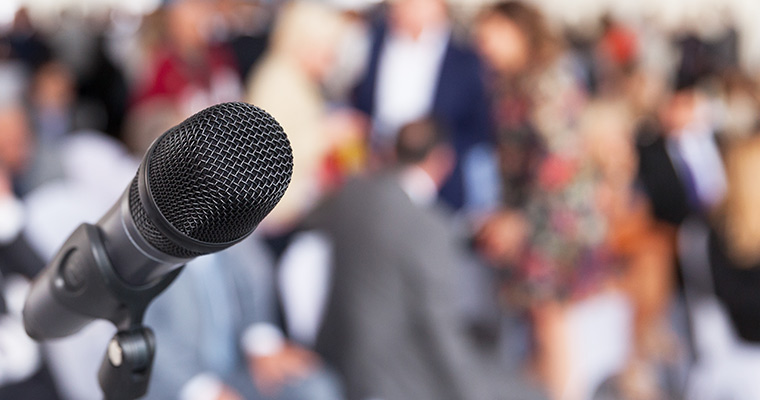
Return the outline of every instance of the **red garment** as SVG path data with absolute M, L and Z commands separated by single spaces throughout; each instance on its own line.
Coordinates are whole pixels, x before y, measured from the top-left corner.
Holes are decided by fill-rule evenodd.
M 195 105 L 191 108 L 203 107 L 224 101 L 234 101 L 240 99 L 241 89 L 241 79 L 235 65 L 233 56 L 226 48 L 216 47 L 201 53 L 195 58 L 183 58 L 176 52 L 168 48 L 159 50 L 154 59 L 153 67 L 149 69 L 149 78 L 144 81 L 142 86 L 136 93 L 132 101 L 133 106 L 138 106 L 152 100 L 161 99 L 174 103 L 181 111 Z
M 602 49 L 616 65 L 621 66 L 628 65 L 634 61 L 638 51 L 638 45 L 635 33 L 628 29 L 620 25 L 616 25 L 609 28 L 602 39 L 600 45 Z

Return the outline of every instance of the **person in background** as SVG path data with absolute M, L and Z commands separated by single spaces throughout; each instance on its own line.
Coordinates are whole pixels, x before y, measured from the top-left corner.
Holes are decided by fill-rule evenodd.
M 257 65 L 269 44 L 269 36 L 274 15 L 274 5 L 258 0 L 254 1 L 242 0 L 223 0 L 216 3 L 223 21 L 215 34 L 218 40 L 225 42 L 234 55 L 237 68 L 243 81 L 248 77 L 253 68 Z
M 621 267 L 616 272 L 616 290 L 625 295 L 630 303 L 632 331 L 626 345 L 628 353 L 624 355 L 625 370 L 618 365 L 613 378 L 607 381 L 615 384 L 607 386 L 626 398 L 663 398 L 670 388 L 660 383 L 657 371 L 673 367 L 678 360 L 680 349 L 668 321 L 668 317 L 674 280 L 671 243 L 663 233 L 652 214 L 645 194 L 641 192 L 637 182 L 638 160 L 635 146 L 633 108 L 629 102 L 619 99 L 592 102 L 587 108 L 579 122 L 579 129 L 584 136 L 590 158 L 596 166 L 600 178 L 596 194 L 596 202 L 607 223 L 607 241 L 610 251 Z
M 123 124 L 128 105 L 129 95 L 129 83 L 126 74 L 128 68 L 120 63 L 125 62 L 113 55 L 114 39 L 108 36 L 115 36 L 106 22 L 98 21 L 100 28 L 94 35 L 94 53 L 90 60 L 91 65 L 86 71 L 86 75 L 77 77 L 78 96 L 77 113 L 74 117 L 79 129 L 94 129 L 108 134 L 116 138 L 121 138 Z
M 491 108 L 495 125 L 496 139 L 499 155 L 499 170 L 503 183 L 502 203 L 509 208 L 524 208 L 530 199 L 530 194 L 542 164 L 550 153 L 572 149 L 573 125 L 586 100 L 582 84 L 576 80 L 564 55 L 561 41 L 548 26 L 544 17 L 538 9 L 517 1 L 506 1 L 486 8 L 477 19 L 474 30 L 479 51 L 488 66 L 491 95 L 493 100 Z
M 58 61 L 51 61 L 40 66 L 32 79 L 29 96 L 31 120 L 39 143 L 43 148 L 55 147 L 64 135 L 68 134 L 74 127 L 76 92 L 75 84 L 73 75 L 66 65 Z
M 287 134 L 293 150 L 294 164 L 292 180 L 285 195 L 272 212 L 262 223 L 261 228 L 271 237 L 287 235 L 327 190 L 330 180 L 327 174 L 327 161 L 331 153 L 343 143 L 359 136 L 361 129 L 360 123 L 352 114 L 338 110 L 330 112 L 320 86 L 334 67 L 336 47 L 343 31 L 344 21 L 339 13 L 326 5 L 307 1 L 296 1 L 288 4 L 281 10 L 272 33 L 270 46 L 260 63 L 250 76 L 247 86 L 246 100 L 266 110 L 276 118 Z
M 709 221 L 709 234 L 706 249 L 714 294 L 727 311 L 730 329 L 729 346 L 713 350 L 728 351 L 726 359 L 710 360 L 723 370 L 716 376 L 723 378 L 717 387 L 721 392 L 712 392 L 718 397 L 727 397 L 739 399 L 750 399 L 760 396 L 760 385 L 757 380 L 757 374 L 760 370 L 760 332 L 757 322 L 760 317 L 760 299 L 757 295 L 756 287 L 760 281 L 760 253 L 757 246 L 760 229 L 760 193 L 755 179 L 760 163 L 760 140 L 757 135 L 750 138 L 737 140 L 728 147 L 726 158 L 727 188 L 725 197 Z M 715 375 L 702 377 L 709 383 L 715 383 Z M 708 390 L 717 388 L 706 386 Z
M 620 224 L 641 216 L 635 213 L 632 182 L 636 170 L 630 125 L 624 106 L 591 103 L 579 117 L 576 168 L 576 176 L 566 180 L 544 181 L 544 185 L 572 182 L 575 187 L 572 201 L 554 199 L 553 208 L 547 208 L 546 197 L 535 198 L 534 214 L 506 211 L 487 222 L 477 237 L 481 249 L 494 266 L 509 273 L 502 284 L 501 296 L 506 307 L 523 311 L 531 324 L 533 347 L 530 355 L 542 382 L 554 399 L 591 399 L 602 382 L 624 371 L 630 358 L 635 303 L 631 301 L 627 285 L 627 262 L 613 245 L 613 234 L 619 234 Z M 564 188 L 557 185 L 549 194 L 562 197 Z M 615 150 L 615 157 L 609 157 L 611 150 Z
M 715 337 L 712 332 L 704 330 L 704 318 L 713 314 L 696 301 L 693 295 L 698 288 L 692 276 L 704 260 L 694 263 L 695 254 L 701 254 L 706 244 L 701 241 L 701 228 L 721 204 L 727 188 L 724 158 L 716 132 L 719 123 L 715 109 L 716 102 L 709 98 L 711 78 L 721 70 L 720 63 L 730 62 L 730 56 L 721 61 L 700 45 L 691 47 L 695 43 L 688 39 L 677 68 L 671 75 L 670 92 L 664 96 L 651 123 L 640 125 L 637 147 L 639 162 L 637 179 L 648 204 L 654 223 L 651 232 L 654 246 L 649 251 L 650 258 L 660 254 L 659 269 L 651 265 L 649 278 L 639 283 L 650 295 L 640 318 L 649 313 L 650 327 L 637 332 L 640 365 L 638 367 L 642 381 L 656 381 L 656 362 L 673 358 L 674 353 L 683 352 L 694 361 L 710 361 L 712 353 L 708 354 L 700 347 L 705 337 Z M 680 349 L 674 346 L 667 330 L 662 329 L 668 308 L 678 310 L 686 315 L 687 321 L 674 324 L 671 311 L 671 327 L 682 334 Z M 689 376 L 690 385 L 701 379 Z M 663 291 L 664 285 L 670 286 L 669 294 Z M 707 345 L 712 351 L 718 347 Z M 705 391 L 706 399 L 711 396 Z
M 227 48 L 213 45 L 210 41 L 211 18 L 214 14 L 213 4 L 202 0 L 179 0 L 157 11 L 151 28 L 158 31 L 156 47 L 151 50 L 151 59 L 141 82 L 137 82 L 137 89 L 132 95 L 132 107 L 139 109 L 161 109 L 167 107 L 173 108 L 181 115 L 186 117 L 208 106 L 225 101 L 239 101 L 243 95 L 239 74 L 236 69 L 233 55 Z
M 21 311 L 30 281 L 45 265 L 29 241 L 29 236 L 24 231 L 29 217 L 21 198 L 50 177 L 40 165 L 40 156 L 27 115 L 20 98 L 25 89 L 25 82 L 14 68 L 0 71 L 1 78 L 10 82 L 0 101 L 0 398 L 23 398 L 58 399 L 58 394 L 47 364 L 43 361 L 40 346 L 29 338 L 24 329 L 21 316 Z
M 26 241 L 23 231 L 25 224 L 25 211 L 21 200 L 14 187 L 14 178 L 24 171 L 32 159 L 33 147 L 29 133 L 26 129 L 16 129 L 14 122 L 19 120 L 20 107 L 17 103 L 0 104 L 0 126 L 3 130 L 0 134 L 0 222 L 0 275 L 17 274 L 29 279 L 33 278 L 43 267 L 43 262 L 35 251 L 31 249 Z
M 679 74 L 676 79 L 674 91 L 660 110 L 658 132 L 652 141 L 646 142 L 639 146 L 639 179 L 650 201 L 654 215 L 659 220 L 676 227 L 690 216 L 707 216 L 721 200 L 726 188 L 725 175 L 721 154 L 714 133 L 712 115 L 709 108 L 708 99 L 696 80 L 684 74 Z
M 316 341 L 316 350 L 344 376 L 348 398 L 352 400 L 385 399 L 390 400 L 413 399 L 540 399 L 542 395 L 514 377 L 499 374 L 497 368 L 481 359 L 468 332 L 466 318 L 459 306 L 459 269 L 466 261 L 465 242 L 459 240 L 446 209 L 437 204 L 437 193 L 453 169 L 455 153 L 439 125 L 430 120 L 422 120 L 404 126 L 399 132 L 395 167 L 372 176 L 354 179 L 318 207 L 306 220 L 304 226 L 325 238 L 329 256 L 324 261 L 330 264 L 331 284 Z
M 720 88 L 715 99 L 715 111 L 717 115 L 716 134 L 720 139 L 729 139 L 748 137 L 758 124 L 757 110 L 760 109 L 760 100 L 757 82 L 743 72 L 737 71 L 731 71 L 721 75 L 720 80 Z
M 52 58 L 52 51 L 45 37 L 33 23 L 27 8 L 22 7 L 16 12 L 11 29 L 7 36 L 7 40 L 10 46 L 10 57 L 21 61 L 28 71 L 33 71 L 40 66 Z
M 37 187 L 48 181 L 56 179 L 59 175 L 59 161 L 55 153 L 45 153 L 35 137 L 26 109 L 17 101 L 10 100 L 0 103 L 0 126 L 2 130 L 0 137 L 0 163 L 10 175 L 14 192 L 17 196 L 22 197 Z
M 628 77 L 634 73 L 639 56 L 639 47 L 638 38 L 635 31 L 622 22 L 606 14 L 601 20 L 602 30 L 601 35 L 595 47 L 595 69 L 596 93 L 608 96 L 618 94 L 623 90 Z
M 204 108 L 220 102 L 242 100 L 242 86 L 233 55 L 225 46 L 211 43 L 211 22 L 214 16 L 214 4 L 201 0 L 180 0 L 158 9 L 144 18 L 140 30 L 142 37 L 142 56 L 147 60 L 146 64 L 133 80 L 135 89 L 130 93 L 131 102 L 123 122 L 122 139 L 135 154 L 143 154 L 151 144 L 164 130 L 158 129 L 171 127 Z
M 46 365 L 42 361 L 39 345 L 27 336 L 22 323 L 21 310 L 29 285 L 28 280 L 41 270 L 44 264 L 40 258 L 29 245 L 23 232 L 24 218 L 23 206 L 13 193 L 9 171 L 0 159 L 0 398 L 30 398 L 50 400 L 59 399 L 55 387 Z M 0 142 L 0 149 L 9 144 Z
M 23 174 L 33 156 L 33 143 L 30 130 L 25 120 L 25 115 L 19 105 L 12 103 L 0 104 L 0 122 L 3 128 L 3 133 L 0 137 L 0 164 L 3 168 L 4 180 L 9 180 L 9 184 L 15 194 L 19 190 L 15 188 L 20 185 L 15 181 L 18 176 Z
M 342 400 L 343 396 L 338 380 L 321 362 L 317 355 L 285 339 L 282 332 L 276 327 L 276 301 L 272 259 L 267 249 L 258 238 L 254 236 L 225 251 L 193 260 L 171 286 L 155 300 L 146 313 L 146 324 L 155 331 L 158 347 L 150 389 L 145 399 L 214 400 L 264 400 Z
M 493 207 L 498 195 L 498 180 L 492 166 L 494 158 L 490 131 L 491 127 L 481 65 L 478 58 L 465 43 L 453 36 L 449 8 L 444 0 L 396 0 L 389 2 L 386 19 L 374 30 L 366 72 L 354 92 L 354 106 L 372 119 L 370 142 L 374 157 L 381 166 L 392 154 L 396 136 L 400 128 L 406 124 L 430 115 L 439 120 L 451 133 L 452 144 L 457 156 L 454 170 L 441 189 L 442 200 L 456 209 L 483 211 Z
M 79 13 L 71 9 L 63 8 L 55 21 L 55 30 L 49 29 L 47 39 L 51 46 L 56 63 L 65 65 L 66 72 L 73 80 L 76 91 L 76 109 L 70 117 L 78 129 L 95 129 L 116 137 L 120 134 L 120 127 L 127 104 L 127 84 L 124 73 L 131 63 L 141 63 L 139 55 L 131 54 L 129 60 L 116 59 L 118 50 L 114 51 L 119 44 L 114 43 L 114 27 L 122 27 L 123 14 L 112 12 Z
M 600 156 L 595 138 L 600 128 L 589 121 L 602 120 L 608 110 L 588 106 L 585 92 L 567 62 L 563 45 L 548 27 L 543 15 L 538 9 L 518 1 L 505 1 L 487 7 L 478 18 L 475 31 L 479 48 L 491 71 L 501 168 L 504 185 L 503 209 L 487 222 L 478 236 L 480 247 L 495 266 L 509 271 L 503 290 L 505 303 L 522 310 L 531 322 L 533 343 L 532 356 L 538 374 L 553 399 L 584 399 L 591 396 L 604 379 L 622 370 L 627 358 L 632 320 L 631 305 L 615 277 L 620 261 L 612 254 L 609 242 L 609 218 L 601 207 L 599 194 L 615 178 L 605 179 L 606 160 Z M 625 128 L 616 127 L 609 135 L 625 135 Z M 607 141 L 625 150 L 624 139 Z

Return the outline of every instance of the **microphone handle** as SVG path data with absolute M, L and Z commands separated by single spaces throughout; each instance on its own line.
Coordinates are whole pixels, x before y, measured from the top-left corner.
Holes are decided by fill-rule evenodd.
M 128 283 L 135 286 L 141 286 L 156 279 L 185 264 L 189 259 L 178 258 L 161 252 L 148 243 L 137 228 L 131 212 L 129 201 L 130 185 L 128 185 L 124 193 L 105 215 L 98 221 L 97 225 L 103 234 L 103 244 L 107 254 L 119 276 Z

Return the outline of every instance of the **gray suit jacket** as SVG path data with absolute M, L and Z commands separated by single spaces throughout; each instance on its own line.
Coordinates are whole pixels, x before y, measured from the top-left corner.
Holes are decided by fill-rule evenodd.
M 310 227 L 324 231 L 334 244 L 333 282 L 316 349 L 344 375 L 349 400 L 376 398 L 387 400 L 476 400 L 486 398 L 486 385 L 478 381 L 481 375 L 467 336 L 464 320 L 457 305 L 457 268 L 463 255 L 462 247 L 453 234 L 451 227 L 441 210 L 416 206 L 402 190 L 393 174 L 350 182 L 342 191 L 319 207 L 309 220 Z

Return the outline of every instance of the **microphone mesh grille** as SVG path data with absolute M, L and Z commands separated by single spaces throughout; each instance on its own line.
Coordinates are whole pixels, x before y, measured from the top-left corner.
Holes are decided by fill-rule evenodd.
M 182 258 L 191 258 L 206 254 L 193 251 L 172 242 L 168 237 L 161 233 L 148 216 L 140 200 L 138 188 L 138 181 L 136 176 L 133 180 L 130 186 L 129 198 L 130 212 L 135 223 L 144 239 L 154 247 L 163 253 Z
M 167 221 L 178 231 L 188 237 L 207 244 L 222 244 L 237 241 L 251 233 L 265 216 L 272 210 L 287 189 L 292 173 L 292 153 L 289 142 L 282 128 L 273 117 L 258 107 L 244 103 L 223 103 L 203 110 L 163 134 L 153 145 L 153 151 L 147 160 L 148 185 L 156 206 Z M 135 179 L 130 190 L 130 205 L 135 222 L 144 238 L 160 251 L 180 257 L 192 257 L 200 254 L 184 248 L 165 237 L 148 218 L 140 202 Z M 133 200 L 132 191 L 138 196 Z

